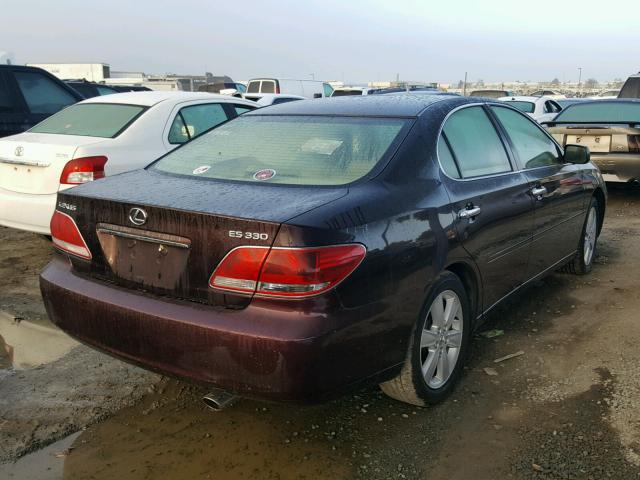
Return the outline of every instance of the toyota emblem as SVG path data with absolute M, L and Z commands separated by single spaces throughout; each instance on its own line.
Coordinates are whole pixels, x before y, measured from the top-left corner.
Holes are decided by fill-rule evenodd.
M 23 156 L 24 152 L 24 148 L 23 146 L 19 146 L 15 149 L 14 153 L 16 157 L 18 157 Z
M 135 226 L 140 226 L 146 223 L 147 219 L 147 215 L 146 211 L 139 207 L 135 207 L 130 209 L 129 214 L 129 219 Z

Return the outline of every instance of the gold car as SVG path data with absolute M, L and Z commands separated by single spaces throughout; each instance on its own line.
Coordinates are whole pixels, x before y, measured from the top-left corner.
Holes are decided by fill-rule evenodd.
M 573 144 L 585 146 L 591 150 L 591 159 L 599 168 L 606 182 L 627 182 L 640 183 L 640 100 L 624 99 L 613 99 L 582 102 L 571 105 L 564 110 L 553 120 L 544 124 L 553 137 L 563 146 Z

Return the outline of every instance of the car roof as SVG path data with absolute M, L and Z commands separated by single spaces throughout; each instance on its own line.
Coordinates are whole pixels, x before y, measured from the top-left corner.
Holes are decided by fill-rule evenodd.
M 224 101 L 239 100 L 229 96 L 215 94 L 204 92 L 186 92 L 180 91 L 176 92 L 166 91 L 134 91 L 107 95 L 95 97 L 85 100 L 80 103 L 117 103 L 146 106 L 152 106 L 164 101 L 171 100 L 178 102 L 194 100 L 200 100 L 215 99 Z M 239 103 L 245 103 L 241 99 Z
M 464 97 L 440 95 L 418 95 L 407 94 L 403 95 L 383 95 L 345 96 L 308 100 L 304 100 L 276 105 L 264 110 L 255 110 L 242 115 L 323 115 L 356 116 L 399 117 L 415 117 L 432 104 L 443 102 L 454 102 L 458 105 Z

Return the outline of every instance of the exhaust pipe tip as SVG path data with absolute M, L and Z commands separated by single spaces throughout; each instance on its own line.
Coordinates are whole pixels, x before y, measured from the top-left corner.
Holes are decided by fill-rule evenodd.
M 228 392 L 221 390 L 215 390 L 203 396 L 202 399 L 203 403 L 210 409 L 214 411 L 220 411 L 230 406 L 238 400 L 238 397 Z

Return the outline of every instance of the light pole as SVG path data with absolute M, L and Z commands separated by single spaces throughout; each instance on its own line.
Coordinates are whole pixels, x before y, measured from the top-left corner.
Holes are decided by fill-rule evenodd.
M 582 67 L 578 67 L 579 73 L 578 89 L 578 93 L 581 94 L 581 83 Z
M 463 86 L 463 96 L 466 96 L 467 82 L 467 72 L 465 72 L 465 74 Z

